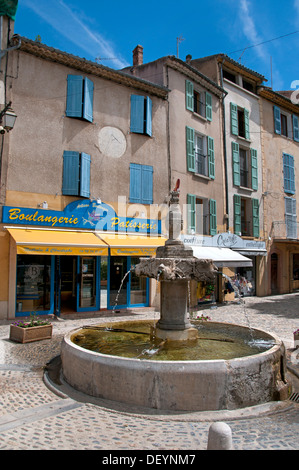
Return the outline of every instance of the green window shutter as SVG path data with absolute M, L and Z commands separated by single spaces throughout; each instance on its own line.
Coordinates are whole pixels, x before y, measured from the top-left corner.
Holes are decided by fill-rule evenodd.
M 186 109 L 192 111 L 194 111 L 194 92 L 193 83 L 187 80 L 185 81 L 186 99 Z
M 186 127 L 186 143 L 187 163 L 187 170 L 193 172 L 195 172 L 195 156 L 194 135 L 194 129 L 187 126 Z
M 249 112 L 248 110 L 244 108 L 244 121 L 245 133 L 245 137 L 248 141 L 250 139 L 249 124 Z
M 209 177 L 212 179 L 215 179 L 215 165 L 214 146 L 214 140 L 213 138 L 208 136 L 207 138 L 208 148 L 208 163 L 209 167 L 208 169 L 209 173 Z
M 240 186 L 240 165 L 239 148 L 239 144 L 235 142 L 232 142 L 232 153 L 233 173 L 233 184 L 236 186 Z
M 235 194 L 234 197 L 234 233 L 238 235 L 241 233 L 241 196 Z
M 299 121 L 298 116 L 294 115 L 293 116 L 293 139 L 297 142 L 299 142 Z
M 80 196 L 85 197 L 89 197 L 90 195 L 90 163 L 91 159 L 90 155 L 87 154 L 83 152 L 81 154 L 80 176 Z
M 258 165 L 257 154 L 257 150 L 253 149 L 251 149 L 251 172 L 252 188 L 253 190 L 257 190 L 258 188 Z
M 237 105 L 233 103 L 230 103 L 231 121 L 231 133 L 234 135 L 238 136 L 238 118 Z
M 187 217 L 188 229 L 188 233 L 195 233 L 196 231 L 196 196 L 191 194 L 187 194 Z
M 253 233 L 253 237 L 254 237 L 258 238 L 260 234 L 259 225 L 259 200 L 257 199 L 252 199 L 252 215 Z
M 216 204 L 216 200 L 212 199 L 211 198 L 209 202 L 210 210 L 210 235 L 216 235 L 217 233 L 217 217 Z
M 280 112 L 280 108 L 276 106 L 273 106 L 274 118 L 274 130 L 276 134 L 281 134 L 281 121 Z
M 206 92 L 205 94 L 206 98 L 206 118 L 208 121 L 212 121 L 212 95 L 210 93 Z
M 80 176 L 79 174 L 80 160 L 80 156 L 79 152 L 73 151 L 64 151 L 63 156 L 63 176 L 62 195 L 68 195 L 79 196 L 79 180 Z

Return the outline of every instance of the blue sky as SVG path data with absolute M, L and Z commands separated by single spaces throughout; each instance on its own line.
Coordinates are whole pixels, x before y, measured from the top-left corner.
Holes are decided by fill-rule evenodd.
M 279 90 L 296 88 L 292 83 L 299 80 L 298 52 L 299 48 L 299 0 L 189 0 L 185 2 L 174 0 L 151 0 L 147 2 L 134 0 L 83 0 L 19 0 L 15 24 L 15 33 L 34 40 L 39 34 L 43 43 L 90 60 L 94 60 L 100 57 L 100 63 L 109 67 L 119 69 L 132 64 L 132 51 L 138 43 L 144 47 L 144 62 L 149 62 L 166 55 L 177 55 L 177 38 L 181 38 L 179 45 L 179 56 L 183 61 L 188 53 L 196 58 L 218 53 L 225 53 L 242 64 L 262 74 L 268 80 L 267 85 Z

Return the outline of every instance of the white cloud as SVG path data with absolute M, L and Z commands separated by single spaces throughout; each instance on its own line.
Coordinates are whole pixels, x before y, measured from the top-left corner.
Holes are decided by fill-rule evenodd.
M 240 8 L 240 12 L 239 13 L 241 24 L 243 28 L 243 32 L 244 34 L 250 42 L 249 46 L 250 45 L 258 44 L 262 42 L 262 38 L 259 35 L 257 31 L 253 17 L 250 13 L 249 8 L 250 8 L 250 4 L 248 0 L 241 0 L 239 4 Z M 263 60 L 268 60 L 268 55 L 265 50 L 263 46 L 256 46 L 255 49 L 258 56 Z
M 46 0 L 23 0 L 24 5 L 32 10 L 41 18 L 50 25 L 57 31 L 78 47 L 87 53 L 94 61 L 96 57 L 110 58 L 109 66 L 111 63 L 117 68 L 123 68 L 129 64 L 120 56 L 111 43 L 100 34 L 87 25 L 87 21 L 83 22 L 80 18 L 79 14 L 75 13 L 63 0 L 51 0 L 50 2 Z

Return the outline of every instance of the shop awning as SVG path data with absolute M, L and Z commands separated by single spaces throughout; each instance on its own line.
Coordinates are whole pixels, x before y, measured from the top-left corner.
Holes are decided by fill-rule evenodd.
M 8 231 L 15 241 L 17 246 L 17 254 L 31 254 L 54 255 L 65 255 L 98 256 L 103 256 L 108 255 L 108 246 L 92 232 L 85 232 L 65 230 L 53 230 L 31 229 L 21 229 L 6 227 Z
M 156 254 L 156 249 L 160 246 L 165 246 L 166 238 L 154 236 L 137 236 L 129 234 L 108 234 L 96 232 L 99 238 L 105 242 L 110 248 L 110 252 L 112 256 L 152 256 Z
M 192 246 L 194 256 L 200 259 L 211 259 L 217 267 L 252 267 L 252 261 L 244 256 L 228 248 L 208 247 L 196 246 Z

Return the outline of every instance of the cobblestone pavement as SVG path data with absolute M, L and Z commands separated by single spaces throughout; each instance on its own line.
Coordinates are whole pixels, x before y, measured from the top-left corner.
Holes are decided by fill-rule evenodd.
M 131 451 L 140 450 L 149 451 L 178 451 L 203 450 L 207 449 L 208 431 L 212 421 L 224 421 L 231 426 L 234 450 L 299 450 L 299 402 L 288 400 L 279 404 L 276 409 L 261 406 L 252 408 L 246 413 L 237 410 L 231 414 L 219 412 L 191 413 L 146 412 L 121 405 L 85 397 L 79 394 L 59 395 L 55 389 L 47 386 L 44 380 L 44 368 L 47 363 L 60 354 L 61 341 L 65 333 L 84 324 L 97 324 L 108 320 L 157 318 L 158 314 L 149 309 L 124 311 L 111 317 L 111 313 L 81 314 L 66 315 L 58 320 L 53 320 L 53 339 L 23 345 L 9 340 L 9 321 L 0 321 L 0 450 L 114 450 Z M 289 363 L 299 378 L 299 358 L 293 348 L 293 331 L 299 327 L 299 293 L 262 298 L 247 298 L 244 304 L 232 303 L 214 308 L 206 308 L 199 311 L 213 320 L 248 325 L 275 333 L 284 341 L 288 350 Z M 299 392 L 298 382 L 294 379 L 294 388 Z

